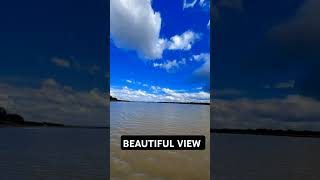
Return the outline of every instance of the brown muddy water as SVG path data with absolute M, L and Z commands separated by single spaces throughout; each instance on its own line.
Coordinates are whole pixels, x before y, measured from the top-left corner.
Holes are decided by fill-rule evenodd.
M 112 180 L 117 180 L 128 179 L 132 180 L 136 179 L 143 180 L 143 179 L 150 180 L 210 180 L 210 122 L 210 106 L 202 105 L 176 104 L 143 103 L 131 102 L 112 102 L 110 108 L 111 117 L 110 122 L 111 126 L 110 137 L 110 171 Z M 120 143 L 120 139 L 121 135 L 206 135 L 206 149 L 198 151 L 170 151 L 166 150 L 160 151 L 127 151 L 121 150 Z

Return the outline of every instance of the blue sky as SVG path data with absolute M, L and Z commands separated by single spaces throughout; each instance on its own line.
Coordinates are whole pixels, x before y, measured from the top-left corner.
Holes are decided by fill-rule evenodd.
M 210 59 L 210 29 L 208 25 L 210 18 L 210 12 L 209 1 L 195 1 L 191 2 L 187 1 L 179 0 L 170 1 L 170 5 L 165 1 L 158 0 L 148 1 L 133 0 L 123 1 L 111 0 L 110 25 L 110 69 L 111 95 L 123 100 L 146 101 L 164 101 L 187 102 L 208 102 L 210 97 L 209 93 Z
M 81 90 L 87 90 L 94 87 L 102 89 L 106 87 L 104 75 L 106 74 L 107 54 L 105 49 L 107 48 L 106 37 L 108 17 L 105 14 L 107 9 L 105 8 L 107 3 L 103 1 L 96 1 L 96 3 L 89 3 L 86 1 L 80 1 L 76 3 L 62 0 L 43 2 L 37 1 L 23 2 L 18 6 L 13 2 L 2 3 L 0 15 L 2 24 L 0 36 L 1 40 L 0 45 L 1 50 L 0 57 L 2 64 L 0 68 L 0 80 L 19 86 L 31 86 L 36 87 L 40 85 L 41 81 L 49 78 L 54 79 L 58 82 L 75 88 Z M 88 73 L 94 68 L 95 73 Z
M 320 23 L 319 18 L 320 0 L 288 0 L 278 1 L 274 0 L 262 1 L 236 0 L 215 0 L 212 8 L 214 16 L 212 23 L 213 27 L 211 39 L 213 51 L 211 67 L 213 88 L 212 90 L 214 106 L 212 113 L 212 127 L 238 128 L 306 129 L 320 130 L 320 84 L 320 60 Z
M 107 122 L 107 104 L 105 98 L 108 86 L 107 76 L 108 72 L 108 56 L 107 52 L 108 44 L 107 40 L 108 32 L 108 2 L 104 0 L 99 0 L 92 3 L 85 0 L 73 1 L 63 0 L 47 1 L 34 0 L 30 1 L 19 1 L 19 6 L 16 2 L 8 1 L 2 2 L 0 8 L 0 19 L 1 23 L 0 34 L 0 106 L 6 108 L 8 112 L 21 114 L 27 121 L 44 121 L 70 124 L 101 125 L 105 126 Z

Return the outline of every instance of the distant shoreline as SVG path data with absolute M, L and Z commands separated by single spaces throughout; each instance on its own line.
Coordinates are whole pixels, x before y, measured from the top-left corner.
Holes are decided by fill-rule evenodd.
M 9 124 L 0 123 L 0 129 L 3 128 L 22 128 L 29 127 L 38 128 L 36 127 L 43 128 L 66 128 L 83 129 L 109 129 L 109 127 L 97 126 L 75 126 L 71 125 L 55 124 L 54 125 L 51 123 L 43 123 L 33 122 L 29 122 L 27 123 L 22 124 L 18 124 L 8 123 Z
M 184 104 L 199 105 L 210 105 L 210 103 L 193 102 L 156 102 L 140 101 L 134 101 L 120 100 L 111 96 L 110 97 L 110 102 L 133 102 L 148 103 L 152 103 L 167 104 Z
M 283 130 L 263 129 L 210 129 L 210 132 L 214 134 L 233 134 L 252 135 L 256 135 L 273 136 L 277 136 L 296 137 L 305 137 L 316 138 L 320 138 L 320 132 L 318 131 L 307 131 L 287 130 Z
M 93 129 L 109 129 L 109 127 L 103 126 L 88 126 L 72 125 L 68 125 L 56 123 L 46 122 L 26 121 L 25 121 L 23 117 L 18 114 L 13 114 L 7 113 L 6 109 L 2 107 L 0 107 L 0 128 L 13 127 L 47 127 L 66 128 L 74 128 Z

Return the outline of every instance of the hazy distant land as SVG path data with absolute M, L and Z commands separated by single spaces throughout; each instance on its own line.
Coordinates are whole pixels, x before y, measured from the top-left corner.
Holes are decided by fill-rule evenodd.
M 161 103 L 176 104 L 187 104 L 202 105 L 210 105 L 210 103 L 193 102 L 154 102 L 138 101 L 134 101 L 120 100 L 114 97 L 110 96 L 110 101 L 126 102 L 136 102 L 151 103 Z
M 4 108 L 0 107 L 0 128 L 3 127 L 54 127 L 73 128 L 95 128 L 100 129 L 109 128 L 107 127 L 103 127 L 85 126 L 67 125 L 63 124 L 47 122 L 41 122 L 25 121 L 23 117 L 17 114 L 8 114 Z
M 231 134 L 239 134 L 258 135 L 279 136 L 298 137 L 309 137 L 320 138 L 320 131 L 309 131 L 305 130 L 303 131 L 293 130 L 287 129 L 289 130 L 273 129 L 210 129 L 211 134 L 212 133 Z

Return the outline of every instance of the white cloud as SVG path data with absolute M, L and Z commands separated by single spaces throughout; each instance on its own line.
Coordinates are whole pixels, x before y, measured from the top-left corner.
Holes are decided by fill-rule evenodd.
M 60 67 L 65 68 L 69 68 L 71 65 L 70 61 L 66 59 L 54 57 L 54 58 L 51 59 L 51 62 Z
M 174 61 L 168 61 L 164 63 L 154 63 L 153 66 L 156 67 L 162 68 L 168 71 L 172 69 L 173 68 L 177 68 L 179 66 L 176 60 L 172 60 Z
M 161 89 L 161 87 L 155 86 L 151 86 L 150 88 L 154 93 L 158 93 Z
M 70 59 L 64 58 L 54 57 L 50 59 L 50 62 L 54 64 L 59 67 L 63 68 L 67 68 L 78 71 L 82 71 L 89 74 L 93 75 L 99 72 L 102 69 L 96 64 L 95 64 L 87 66 L 81 66 L 72 56 Z
M 142 85 L 146 87 L 147 85 L 148 84 L 144 84 L 141 82 L 133 80 L 125 80 L 127 83 L 132 84 L 138 85 L 141 86 Z
M 259 100 L 243 98 L 245 99 L 228 100 L 213 100 L 212 107 L 212 120 L 211 124 L 216 128 L 262 128 L 283 129 L 316 130 L 320 130 L 320 101 L 311 98 L 298 95 L 290 95 L 284 98 L 261 99 Z
M 152 9 L 150 0 L 110 0 L 110 29 L 112 38 L 116 46 L 120 48 L 125 48 L 135 50 L 142 56 L 146 58 L 153 59 L 162 58 L 162 52 L 165 47 L 165 40 L 159 38 L 160 31 L 161 27 L 161 17 L 159 12 L 156 12 Z
M 275 88 L 281 89 L 286 88 L 294 88 L 295 86 L 295 81 L 293 80 L 291 80 L 287 82 L 283 82 L 275 84 L 274 87 Z
M 191 8 L 195 8 L 193 7 L 197 4 L 197 0 L 184 0 L 183 3 L 183 9 Z M 199 0 L 199 4 L 198 2 L 199 7 L 207 9 L 210 7 L 210 1 L 208 0 Z
M 193 56 L 193 60 L 196 61 L 204 62 L 199 68 L 194 71 L 195 74 L 201 76 L 209 78 L 210 76 L 210 54 L 208 53 L 200 53 L 202 54 L 195 55 Z
M 210 75 L 210 61 L 206 61 L 202 66 L 195 70 L 195 73 L 200 76 L 202 76 L 209 77 Z
M 112 88 L 111 86 L 111 91 L 110 91 L 112 96 L 123 100 L 137 101 L 158 102 L 209 102 L 210 97 L 210 93 L 202 91 L 194 92 L 188 92 L 176 90 L 174 90 L 167 88 L 163 88 L 156 86 L 151 86 L 152 92 L 149 92 L 138 89 L 139 90 L 131 89 L 127 88 L 129 87 L 117 88 Z
M 210 29 L 210 19 L 207 24 L 207 28 Z
M 181 92 L 179 91 L 166 88 L 162 88 L 162 90 L 165 94 L 166 95 L 174 98 L 175 101 L 184 102 L 208 102 L 210 98 L 210 93 L 202 91 L 198 92 Z
M 320 0 L 305 0 L 292 18 L 290 18 L 285 22 L 275 26 L 270 30 L 269 35 L 271 39 L 277 40 L 277 44 L 278 43 L 287 47 L 293 52 L 297 51 L 301 51 L 301 49 L 308 49 L 318 53 L 318 48 L 320 45 L 320 25 L 319 21 L 320 11 L 319 12 L 320 4 Z M 312 54 L 312 52 L 309 53 Z
M 149 59 L 158 59 L 162 58 L 163 51 L 167 49 L 172 50 L 190 50 L 195 40 L 199 38 L 198 34 L 191 31 L 190 30 L 185 32 L 181 35 L 176 35 L 170 38 L 170 40 L 164 38 L 160 38 L 161 24 L 162 21 L 160 13 L 154 11 L 151 5 L 152 0 L 111 0 L 110 5 L 110 30 L 112 39 L 114 43 L 118 48 L 122 48 L 136 51 L 142 58 Z
M 197 55 L 193 55 L 193 59 L 196 61 L 210 61 L 210 54 L 208 53 L 201 53 Z
M 199 3 L 200 6 L 205 6 L 205 0 L 200 0 Z
M 170 38 L 170 41 L 168 43 L 168 49 L 171 50 L 189 50 L 191 49 L 194 42 L 200 38 L 200 35 L 189 30 L 180 35 L 176 35 Z
M 54 79 L 50 78 L 49 79 L 45 79 L 42 83 L 42 86 L 48 88 L 49 87 L 50 89 L 50 87 L 54 88 L 58 87 L 58 84 Z
M 270 88 L 283 89 L 294 88 L 295 86 L 295 82 L 294 80 L 290 80 L 286 82 L 284 82 L 276 83 L 271 86 L 270 85 L 266 85 L 265 88 Z
M 163 63 L 153 63 L 153 67 L 165 69 L 168 72 L 170 72 L 172 69 L 179 68 L 180 65 L 182 65 L 186 64 L 186 60 L 183 58 L 182 60 L 178 61 L 177 60 L 167 61 Z
M 193 0 L 193 1 L 188 3 L 187 0 L 184 0 L 183 3 L 183 9 L 189 8 L 193 8 L 197 2 L 197 0 Z
M 48 79 L 43 81 L 40 88 L 31 88 L 17 87 L 6 84 L 0 84 L 0 94 L 5 94 L 5 96 L 0 96 L 0 104 L 6 108 L 10 112 L 22 115 L 26 121 L 36 121 L 40 122 L 44 121 L 48 122 L 79 125 L 106 126 L 108 118 L 106 109 L 108 108 L 107 98 L 106 94 L 94 88 L 87 91 L 78 91 L 69 86 L 64 86 L 60 84 L 53 79 Z

